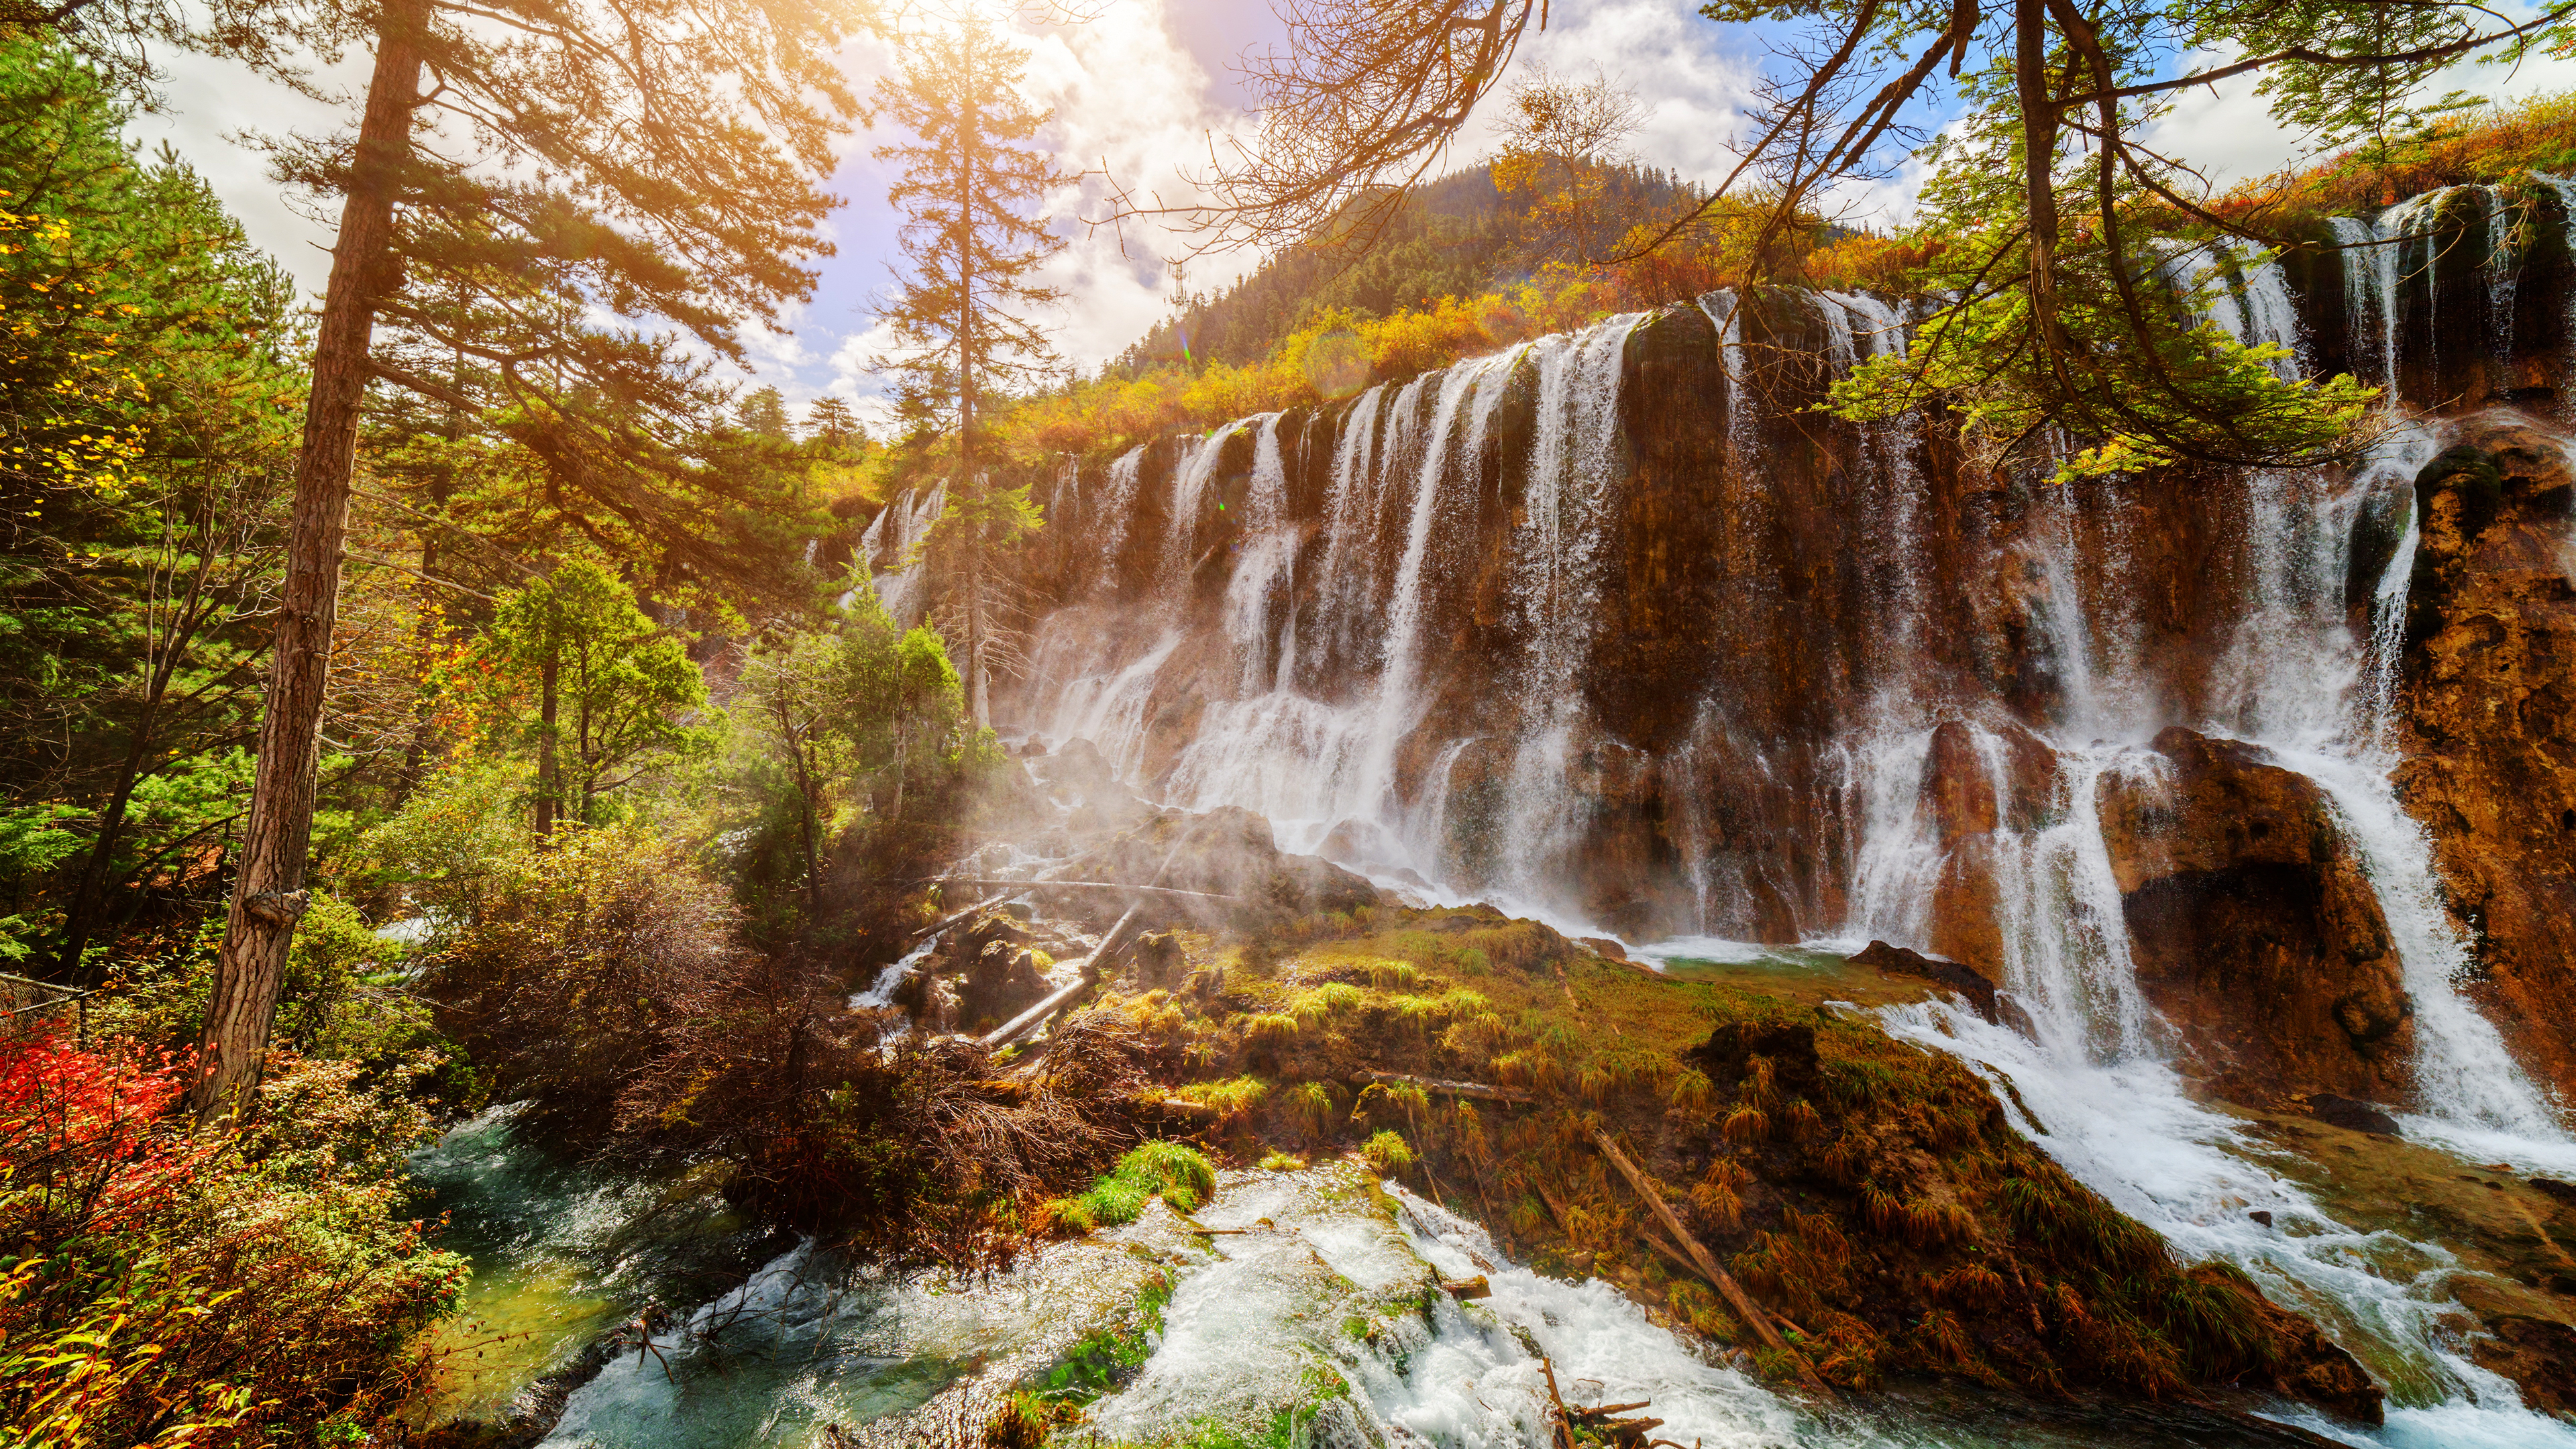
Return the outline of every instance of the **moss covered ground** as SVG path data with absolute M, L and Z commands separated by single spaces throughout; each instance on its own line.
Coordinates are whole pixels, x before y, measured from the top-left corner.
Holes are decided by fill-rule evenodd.
M 1893 1039 L 1847 1001 L 1921 996 L 1924 987 L 1823 970 L 1813 977 L 1709 970 L 1669 975 L 1597 954 L 1542 925 L 1473 907 L 1429 912 L 1384 908 L 1294 920 L 1248 939 L 1182 934 L 1186 963 L 1161 986 L 1113 978 L 1089 1007 L 1144 1044 L 1159 1082 L 1134 1103 L 1142 1131 L 1192 1140 L 1233 1163 L 1347 1152 L 1492 1226 L 1508 1250 L 1548 1272 L 1607 1278 L 1668 1322 L 1741 1353 L 1773 1378 L 1796 1377 L 1802 1360 L 1834 1385 L 1864 1390 L 1898 1373 L 1934 1372 L 2040 1396 L 2092 1390 L 2165 1397 L 2204 1383 L 2271 1387 L 2365 1420 L 2378 1416 L 2378 1392 L 2352 1361 L 2229 1269 L 2178 1265 L 2153 1233 L 2123 1216 L 2016 1132 L 1985 1083 L 1957 1061 Z M 1672 1213 L 1771 1318 L 1785 1349 L 1764 1347 L 1594 1145 L 1607 1135 L 1652 1176 Z

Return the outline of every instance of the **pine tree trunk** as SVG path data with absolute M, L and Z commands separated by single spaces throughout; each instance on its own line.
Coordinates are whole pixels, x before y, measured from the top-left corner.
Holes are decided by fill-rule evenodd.
M 819 791 L 806 745 L 791 733 L 790 746 L 795 761 L 803 817 L 801 835 L 806 868 L 809 923 L 821 921 L 822 912 L 819 861 Z
M 973 725 L 981 729 L 989 724 L 987 676 L 988 621 L 986 617 L 986 561 L 981 518 L 979 514 L 969 535 L 966 582 L 968 626 L 967 657 L 967 689 Z
M 896 778 L 890 820 L 899 824 L 902 817 L 906 774 L 906 761 L 908 737 L 907 724 L 900 698 L 901 685 L 899 681 L 896 721 L 894 766 Z
M 97 834 L 65 917 L 63 942 L 56 966 L 57 979 L 81 986 L 92 985 L 82 962 L 100 910 L 113 855 L 154 738 L 153 731 L 161 696 L 157 688 L 145 705 L 129 740 L 129 748 L 109 800 L 101 811 Z
M 540 720 L 537 799 L 534 832 L 539 839 L 549 838 L 557 825 L 562 797 L 561 772 L 557 726 L 559 703 L 559 655 L 551 642 L 540 670 Z
M 198 560 L 184 595 L 170 615 L 169 631 L 154 634 L 141 707 L 129 737 L 127 754 L 99 819 L 98 832 L 65 917 L 63 943 L 57 961 L 57 979 L 81 986 L 93 986 L 83 958 L 97 927 L 115 851 L 131 807 L 132 798 L 155 746 L 157 725 L 179 663 L 200 621 L 199 605 L 216 556 L 214 505 L 209 497 L 207 518 L 197 544 Z
M 389 254 L 401 164 L 408 158 L 422 62 L 415 4 L 391 0 L 380 13 L 377 52 L 316 340 L 307 417 L 298 460 L 282 602 L 257 749 L 257 768 L 189 1107 L 200 1123 L 249 1112 L 255 1098 L 295 924 L 306 906 L 304 883 L 317 784 L 319 739 L 335 621 L 343 541 L 377 297 L 394 275 Z

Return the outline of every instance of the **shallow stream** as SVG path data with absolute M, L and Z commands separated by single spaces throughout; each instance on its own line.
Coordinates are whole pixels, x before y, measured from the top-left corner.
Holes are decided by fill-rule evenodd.
M 1226 1170 L 1215 1198 L 1188 1220 L 1155 1202 L 1135 1224 L 1044 1247 L 1010 1270 L 979 1281 L 855 1275 L 803 1244 L 763 1245 L 681 1190 L 624 1185 L 546 1162 L 514 1141 L 506 1108 L 464 1123 L 420 1160 L 478 1273 L 458 1342 L 480 1333 L 485 1346 L 438 1403 L 439 1416 L 493 1418 L 552 1369 L 558 1389 L 526 1394 L 554 1415 L 542 1442 L 565 1449 L 722 1449 L 757 1444 L 966 1444 L 1011 1387 L 1052 1389 L 1089 1408 L 1065 1444 L 1544 1447 L 1548 1365 L 1569 1404 L 1650 1402 L 1662 1437 L 1691 1446 L 2115 1446 L 2316 1444 L 2246 1417 L 2197 1419 L 2190 1410 L 2052 1409 L 1917 1384 L 1830 1415 L 1771 1390 L 1713 1351 L 1666 1330 L 1606 1281 L 1557 1281 L 1509 1261 L 1478 1226 L 1344 1161 L 1290 1170 Z M 2423 1446 L 2576 1445 L 2576 1433 L 2517 1408 L 2510 1388 L 2437 1347 L 2447 1255 L 2395 1235 L 2347 1230 L 2288 1176 L 2265 1169 L 2257 1136 L 2128 1073 L 2108 1073 L 2084 1096 L 1943 1012 L 1897 1009 L 1897 1029 L 1926 1033 L 2016 1079 L 2030 1127 L 2058 1149 L 2128 1139 L 2134 1159 L 2081 1165 L 2188 1253 L 2231 1256 L 2328 1318 L 2392 1389 L 2389 1427 L 2366 1435 L 2276 1403 L 2266 1411 L 2336 1443 Z M 649 1336 L 631 1330 L 604 1364 L 583 1350 L 657 1298 L 676 1309 Z M 2120 1112 L 2169 1118 L 2144 1142 L 2106 1130 Z M 2239 1232 L 2247 1203 L 2271 1207 L 2280 1231 Z M 1439 1285 L 1480 1275 L 1492 1295 L 1461 1302 Z M 729 1271 L 734 1281 L 691 1302 L 676 1295 Z

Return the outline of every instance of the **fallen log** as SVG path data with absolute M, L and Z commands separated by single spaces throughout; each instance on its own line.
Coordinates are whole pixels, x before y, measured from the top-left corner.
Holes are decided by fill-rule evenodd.
M 1525 1104 L 1535 1100 L 1531 1095 L 1520 1091 L 1478 1083 L 1425 1078 L 1402 1074 L 1362 1070 L 1346 1079 L 1355 1086 L 1380 1085 L 1411 1085 L 1431 1094 L 1519 1104 Z
M 947 928 L 978 912 L 1002 904 L 1020 891 L 1007 891 L 992 896 L 942 918 L 930 925 L 916 929 L 907 936 L 907 943 L 916 942 Z
M 1657 1253 L 1676 1266 L 1695 1277 L 1700 1275 L 1699 1267 L 1679 1250 L 1651 1231 L 1641 1231 L 1641 1236 Z
M 1222 901 L 1241 904 L 1244 898 L 1235 895 L 1194 891 L 1168 887 L 1107 882 L 1040 880 L 1017 882 L 977 878 L 950 877 L 934 883 L 960 885 L 984 889 L 1009 888 L 1011 895 L 1037 890 L 1092 890 L 1142 894 L 1168 898 Z
M 1061 1008 L 1098 983 L 1087 962 L 1082 973 L 1074 982 L 1060 988 L 1007 1023 L 980 1039 L 979 1046 L 988 1051 L 996 1051 L 1025 1035 Z
M 1783 1340 L 1764 1312 L 1716 1262 L 1706 1247 L 1686 1231 L 1652 1181 L 1618 1147 L 1607 1133 L 1595 1128 L 1591 1135 L 1595 1145 L 1628 1182 L 1668 1232 L 1688 1253 L 1702 1276 L 1713 1285 L 1767 1346 L 1791 1357 L 1805 1386 L 1830 1402 L 1836 1397 L 1805 1358 Z

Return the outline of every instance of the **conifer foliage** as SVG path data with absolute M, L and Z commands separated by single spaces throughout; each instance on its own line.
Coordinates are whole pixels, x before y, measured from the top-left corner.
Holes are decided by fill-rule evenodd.
M 999 36 L 985 17 L 969 8 L 908 39 L 901 70 L 878 85 L 874 118 L 898 122 L 914 139 L 877 148 L 876 156 L 901 168 L 888 200 L 906 216 L 899 243 L 912 268 L 880 311 L 899 349 L 879 362 L 896 376 L 900 405 L 918 426 L 956 437 L 956 475 L 926 553 L 942 602 L 940 623 L 959 648 L 968 703 L 976 724 L 989 723 L 989 674 L 1012 665 L 1015 607 L 999 564 L 999 553 L 1042 521 L 1025 488 L 996 489 L 986 476 L 978 432 L 984 398 L 1054 371 L 1057 355 L 1031 314 L 1060 300 L 1062 293 L 1033 279 L 1035 273 L 1063 244 L 1031 210 L 1063 179 L 1046 153 L 1028 144 L 1050 118 L 1018 93 L 1028 55 Z
M 354 456 L 367 392 L 378 384 L 506 416 L 508 435 L 540 459 L 555 493 L 664 543 L 683 572 L 731 574 L 740 564 L 741 503 L 671 443 L 716 400 L 704 359 L 740 359 L 742 327 L 769 325 L 812 290 L 832 138 L 858 109 L 833 60 L 865 0 L 300 0 L 227 10 L 181 37 L 320 94 L 310 68 L 358 46 L 373 49 L 373 68 L 353 134 L 275 143 L 275 170 L 291 186 L 340 202 L 340 231 L 319 319 L 255 784 L 192 1106 L 206 1118 L 250 1104 L 304 887 Z M 423 349 L 461 363 L 442 379 L 409 365 Z M 167 24 L 167 15 L 110 9 L 143 25 Z

